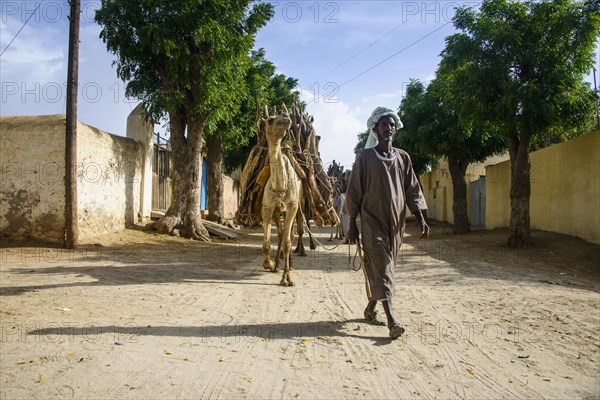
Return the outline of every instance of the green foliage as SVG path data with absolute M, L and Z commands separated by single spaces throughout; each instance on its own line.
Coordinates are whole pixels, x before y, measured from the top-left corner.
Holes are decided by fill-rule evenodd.
M 522 135 L 521 140 L 535 139 L 540 144 L 553 129 L 581 128 L 591 119 L 595 96 L 590 86 L 583 78 L 593 65 L 593 50 L 600 31 L 600 8 L 598 0 L 580 1 L 570 0 L 536 1 L 490 0 L 483 2 L 480 13 L 466 8 L 458 9 L 453 24 L 462 32 L 448 37 L 438 72 L 444 75 L 453 92 L 449 100 L 457 111 L 462 125 L 468 130 L 476 126 L 492 125 L 501 131 L 505 136 L 517 134 Z
M 279 107 L 283 104 L 290 105 L 293 96 L 299 97 L 299 93 L 295 89 L 298 83 L 297 79 L 280 74 L 275 74 L 276 69 L 273 63 L 265 58 L 265 50 L 261 48 L 251 52 L 250 57 L 250 66 L 246 74 L 245 83 L 246 91 L 238 111 L 230 120 L 235 125 L 228 128 L 238 129 L 240 133 L 227 142 L 225 148 L 225 166 L 226 172 L 230 172 L 244 165 L 252 147 L 257 143 L 255 122 L 258 103 L 263 107 L 267 106 L 272 110 L 275 106 Z M 303 109 L 305 104 L 297 100 L 298 107 Z
M 170 112 L 185 113 L 185 118 L 201 118 L 212 128 L 227 118 L 228 109 L 236 109 L 241 100 L 239 87 L 243 84 L 248 63 L 247 55 L 254 43 L 254 34 L 273 16 L 273 8 L 270 4 L 256 3 L 249 9 L 250 0 L 241 0 L 225 2 L 217 0 L 179 0 L 168 2 L 157 0 L 103 0 L 94 19 L 103 26 L 100 36 L 110 51 L 117 55 L 116 63 L 118 76 L 127 82 L 126 94 L 141 99 L 149 112 L 150 119 L 156 122 Z
M 371 132 L 367 129 L 357 135 L 357 143 L 354 149 L 354 152 L 356 155 L 362 151 L 365 147 L 368 138 L 370 133 Z
M 415 154 L 427 159 L 451 155 L 466 164 L 474 162 L 479 162 L 492 155 L 500 153 L 505 149 L 505 142 L 503 138 L 494 127 L 490 125 L 467 129 L 463 128 L 451 103 L 444 100 L 454 94 L 449 86 L 445 76 L 438 71 L 438 75 L 427 88 L 418 80 L 411 80 L 408 86 L 400 107 L 400 116 L 406 126 L 401 131 L 400 138 L 405 142 L 404 146 L 412 149 Z
M 400 105 L 399 116 L 403 123 L 404 127 L 400 129 L 394 140 L 394 146 L 401 148 L 408 152 L 411 158 L 414 170 L 420 175 L 427 172 L 431 168 L 435 166 L 437 162 L 436 154 L 423 144 L 418 132 L 431 123 L 430 114 L 434 110 L 428 111 L 424 103 L 425 87 L 420 81 L 411 79 Z

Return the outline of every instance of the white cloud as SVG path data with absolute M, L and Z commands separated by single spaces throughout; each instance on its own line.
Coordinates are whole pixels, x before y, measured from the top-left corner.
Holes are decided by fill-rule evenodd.
M 404 93 L 404 84 L 402 89 L 398 91 L 377 93 L 371 96 L 363 96 L 361 100 L 365 103 L 370 103 L 374 102 L 381 101 L 389 102 L 393 100 L 398 100 L 402 98 Z
M 307 103 L 307 112 L 315 118 L 313 123 L 316 134 L 321 137 L 319 149 L 322 162 L 326 166 L 334 160 L 338 163 L 349 169 L 354 161 L 355 157 L 353 150 L 357 142 L 357 135 L 366 129 L 365 122 L 359 117 L 360 113 L 360 109 L 352 109 L 345 103 L 332 98 L 326 99 L 319 97 L 315 98 L 313 94 L 310 90 L 302 90 L 302 100 Z
M 5 23 L 1 22 L 0 29 L 2 39 L 0 45 L 4 53 L 1 60 L 3 81 L 13 81 L 18 77 L 27 77 L 27 81 L 44 83 L 57 81 L 58 74 L 66 68 L 67 36 L 62 37 L 62 32 L 57 26 L 49 25 L 42 28 L 37 28 L 33 25 L 25 27 L 15 39 L 14 35 L 18 30 L 20 22 L 13 18 L 7 18 Z M 63 39 L 64 45 L 56 45 Z

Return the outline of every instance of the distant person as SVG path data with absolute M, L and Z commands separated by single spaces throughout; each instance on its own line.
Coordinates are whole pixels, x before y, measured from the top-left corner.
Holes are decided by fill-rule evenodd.
M 378 107 L 373 112 L 367 123 L 370 133 L 365 149 L 357 155 L 348 184 L 346 195 L 346 207 L 349 217 L 348 240 L 362 246 L 366 274 L 368 303 L 364 312 L 365 319 L 370 323 L 377 325 L 386 325 L 384 321 L 380 320 L 375 309 L 377 301 L 381 301 L 386 315 L 390 338 L 395 339 L 404 334 L 404 329 L 394 316 L 392 308 L 392 298 L 395 293 L 394 274 L 395 267 L 404 232 L 407 205 L 421 227 L 421 238 L 428 238 L 429 228 L 426 222 L 426 212 L 427 206 L 409 156 L 405 151 L 392 147 L 392 142 L 397 130 L 403 126 L 396 112 L 384 107 Z M 356 219 L 360 215 L 362 239 L 359 243 L 359 234 Z

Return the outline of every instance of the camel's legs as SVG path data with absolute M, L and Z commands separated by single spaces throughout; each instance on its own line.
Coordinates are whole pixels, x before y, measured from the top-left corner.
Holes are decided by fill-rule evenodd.
M 273 207 L 267 207 L 263 205 L 262 211 L 263 229 L 264 234 L 263 241 L 262 250 L 264 259 L 263 262 L 263 268 L 268 270 L 273 271 L 275 266 L 274 262 L 270 258 L 271 247 L 270 243 L 271 227 L 271 222 L 274 210 Z
M 283 238 L 283 223 L 281 220 L 282 213 L 285 218 L 285 212 L 281 212 L 279 208 L 275 208 L 274 216 L 274 220 L 276 224 L 277 234 L 277 249 L 274 261 L 275 261 L 275 265 L 272 271 L 275 272 L 279 271 L 280 260 L 283 258 L 282 240 Z
M 306 256 L 306 253 L 305 248 L 303 243 L 304 227 L 303 220 L 304 222 L 304 214 L 300 208 L 299 207 L 296 218 L 298 235 L 298 241 L 296 249 L 295 248 L 294 253 L 298 253 L 301 256 Z
M 291 258 L 291 251 L 293 236 L 293 226 L 294 220 L 298 211 L 298 202 L 290 204 L 286 212 L 283 230 L 283 239 L 282 243 L 284 258 L 284 270 L 280 284 L 283 286 L 294 286 L 295 284 L 292 279 L 290 270 Z
M 317 246 L 314 238 L 312 233 L 309 228 L 308 232 L 309 234 L 309 247 L 311 250 L 315 250 Z M 306 223 L 308 228 L 310 222 L 309 222 L 308 218 L 306 218 Z

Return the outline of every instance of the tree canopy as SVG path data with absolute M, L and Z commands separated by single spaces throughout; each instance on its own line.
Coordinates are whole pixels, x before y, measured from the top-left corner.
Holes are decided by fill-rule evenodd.
M 453 199 L 454 231 L 459 234 L 469 231 L 466 195 L 467 188 L 465 178 L 466 169 L 470 163 L 483 161 L 488 156 L 499 153 L 505 149 L 505 140 L 491 127 L 466 130 L 462 126 L 456 113 L 450 104 L 445 99 L 453 93 L 448 88 L 445 75 L 438 72 L 438 76 L 426 87 L 422 82 L 414 79 L 410 81 L 400 107 L 400 115 L 406 125 L 401 131 L 401 138 L 410 143 L 407 147 L 413 147 L 415 155 L 425 158 L 426 162 L 431 163 L 438 157 L 446 157 L 453 185 Z
M 223 2 L 216 0 L 180 0 L 172 2 L 165 2 L 158 0 L 141 0 L 133 2 L 125 0 L 102 0 L 101 7 L 97 10 L 95 18 L 103 27 L 100 36 L 106 44 L 108 49 L 117 55 L 116 63 L 118 76 L 127 82 L 126 90 L 128 96 L 139 98 L 150 112 L 155 121 L 165 113 L 183 106 L 193 114 L 211 117 L 207 123 L 224 119 L 229 106 L 239 103 L 239 92 L 233 88 L 245 78 L 247 55 L 254 43 L 254 34 L 273 16 L 273 6 L 263 3 L 257 3 L 249 10 L 250 1 L 242 0 Z
M 522 131 L 531 136 L 544 136 L 553 125 L 570 128 L 587 124 L 592 114 L 594 96 L 590 84 L 583 79 L 593 66 L 594 48 L 599 34 L 600 8 L 598 1 L 550 0 L 539 1 L 489 0 L 483 2 L 480 13 L 468 8 L 458 9 L 454 21 L 456 28 L 462 32 L 448 37 L 440 66 L 441 71 L 453 70 L 453 89 L 463 88 L 455 92 L 454 103 L 465 126 L 469 126 L 478 120 L 485 123 L 492 122 L 507 136 Z
M 244 91 L 237 91 L 236 86 L 243 86 L 248 65 L 248 55 L 254 44 L 254 34 L 273 17 L 273 5 L 255 2 L 251 7 L 251 0 L 236 0 L 225 2 L 218 0 L 179 0 L 168 2 L 157 0 L 103 0 L 94 19 L 103 26 L 100 35 L 109 50 L 117 55 L 116 63 L 118 76 L 127 83 L 126 94 L 141 99 L 148 111 L 148 117 L 155 122 L 168 114 L 173 158 L 172 180 L 173 185 L 171 206 L 162 219 L 154 225 L 159 231 L 177 233 L 194 238 L 208 240 L 208 233 L 200 221 L 200 172 L 201 148 L 205 127 L 210 132 L 229 117 L 231 110 L 238 110 Z M 234 136 L 240 133 L 231 128 L 228 134 Z
M 271 107 L 283 104 L 290 105 L 293 97 L 298 97 L 299 93 L 295 89 L 299 83 L 297 79 L 280 74 L 276 74 L 276 69 L 274 64 L 266 58 L 265 49 L 261 48 L 250 53 L 250 66 L 247 71 L 245 82 L 246 92 L 238 113 L 236 117 L 232 119 L 243 134 L 228 143 L 225 148 L 225 169 L 230 172 L 246 163 L 251 148 L 256 144 L 256 119 L 257 107 Z M 295 100 L 301 110 L 306 105 L 301 101 Z

